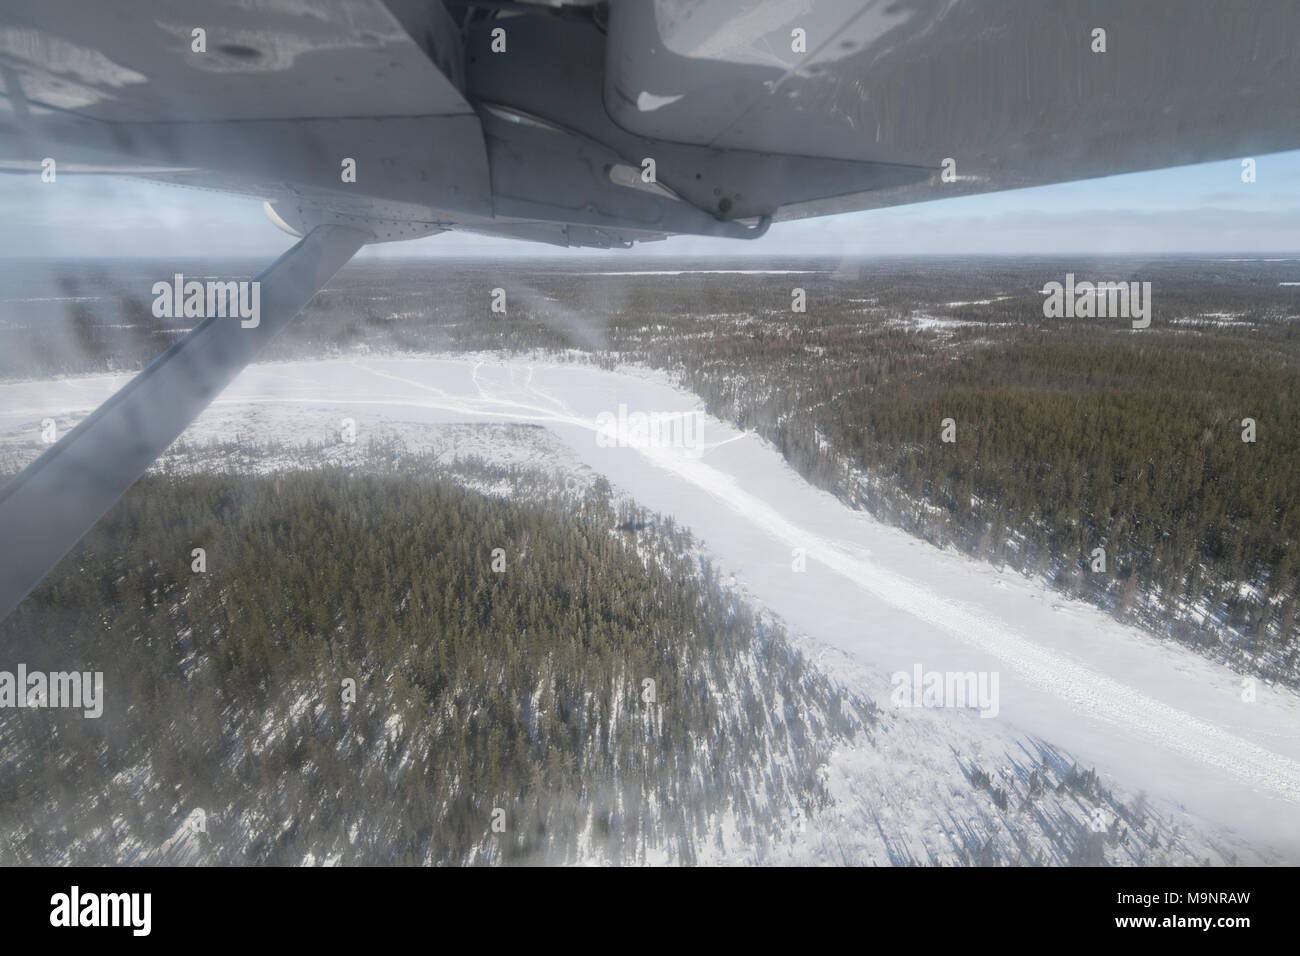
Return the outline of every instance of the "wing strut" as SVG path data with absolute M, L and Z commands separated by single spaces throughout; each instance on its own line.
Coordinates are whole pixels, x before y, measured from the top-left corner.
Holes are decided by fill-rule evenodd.
M 229 383 L 274 338 L 365 242 L 374 237 L 347 227 L 319 225 L 256 278 L 260 285 L 260 323 L 244 328 L 239 317 L 208 317 L 24 470 L 0 488 L 0 620 L 6 616 Z

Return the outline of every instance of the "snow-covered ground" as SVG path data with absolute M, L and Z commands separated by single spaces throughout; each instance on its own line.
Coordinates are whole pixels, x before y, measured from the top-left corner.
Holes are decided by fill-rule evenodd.
M 666 376 L 639 369 L 605 371 L 585 365 L 483 356 L 402 356 L 258 365 L 247 369 L 186 434 L 185 441 L 199 443 L 243 436 L 258 441 L 323 443 L 322 457 L 339 444 L 342 419 L 354 419 L 357 452 L 369 435 L 445 423 L 525 423 L 545 426 L 575 458 L 641 503 L 690 527 L 745 593 L 783 619 L 818 666 L 888 709 L 894 672 L 985 672 L 999 676 L 996 717 L 958 708 L 899 710 L 897 722 L 947 740 L 959 763 L 975 762 L 991 773 L 1014 770 L 1016 742 L 1036 737 L 1096 768 L 1104 781 L 1147 794 L 1235 835 L 1234 845 L 1273 850 L 1289 863 L 1300 862 L 1300 696 L 1260 683 L 1246 694 L 1244 678 L 1175 644 L 1160 642 L 1084 603 L 1070 601 L 1032 581 L 917 540 L 807 484 L 767 442 L 706 415 L 698 398 L 672 385 Z M 129 376 L 88 376 L 0 385 L 0 439 L 11 448 L 36 444 L 42 418 L 55 418 L 60 435 L 128 380 Z M 693 447 L 610 442 L 600 423 L 637 413 L 698 413 L 703 426 Z M 859 820 L 842 821 L 850 827 L 881 829 L 881 814 L 903 813 L 895 797 L 926 801 L 930 785 L 901 778 L 876 799 L 858 793 Z M 955 763 L 942 770 L 933 751 L 892 764 L 894 776 L 923 768 L 961 780 Z M 922 847 L 950 836 L 918 833 L 895 858 L 926 860 Z M 832 788 L 853 790 L 853 755 L 845 755 L 832 769 Z M 804 550 L 806 570 L 797 572 L 795 548 Z M 844 851 L 842 833 L 824 858 Z M 860 758 L 878 765 L 880 753 Z

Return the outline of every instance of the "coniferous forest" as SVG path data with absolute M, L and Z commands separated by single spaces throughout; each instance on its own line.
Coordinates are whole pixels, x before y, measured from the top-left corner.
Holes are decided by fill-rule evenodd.
M 817 771 L 829 745 L 871 729 L 874 707 L 835 689 L 807 666 L 780 633 L 722 590 L 688 535 L 661 518 L 656 533 L 619 533 L 607 484 L 563 508 L 477 494 L 418 466 L 361 473 L 335 468 L 276 474 L 155 474 L 142 479 L 0 628 L 10 658 L 55 671 L 71 659 L 104 673 L 104 716 L 92 720 L 70 710 L 6 709 L 0 719 L 0 858 L 6 863 L 558 863 L 573 860 L 692 862 L 703 846 L 761 855 L 798 819 L 813 816 L 828 802 Z M 193 550 L 202 547 L 205 570 L 195 571 Z

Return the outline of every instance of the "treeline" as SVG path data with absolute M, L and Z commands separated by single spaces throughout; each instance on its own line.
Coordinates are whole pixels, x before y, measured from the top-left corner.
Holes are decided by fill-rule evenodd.
M 1078 382 L 1079 390 L 991 385 L 997 374 L 1026 368 L 1022 349 L 1010 347 L 889 387 L 840 392 L 807 417 L 796 412 L 778 426 L 760 426 L 806 476 L 861 501 L 876 514 L 927 537 L 1044 576 L 1077 596 L 1085 596 L 1191 643 L 1208 643 L 1249 670 L 1293 681 L 1297 674 L 1297 461 L 1294 392 L 1280 386 L 1283 374 L 1264 375 L 1240 393 L 1189 391 L 1185 384 L 1106 390 Z M 1117 356 L 1063 343 L 1052 351 L 1086 375 Z M 1257 421 L 1261 436 L 1253 445 L 1242 442 L 1242 417 Z M 941 423 L 953 419 L 957 442 L 941 443 Z M 840 467 L 847 461 L 863 478 Z
M 79 711 L 11 709 L 0 712 L 0 857 L 7 863 L 179 862 L 293 864 L 308 861 L 432 864 L 690 860 L 725 839 L 731 850 L 763 856 L 796 816 L 814 814 L 828 802 L 817 772 L 829 747 L 871 722 L 870 705 L 844 696 L 804 664 L 783 638 L 723 591 L 687 536 L 661 517 L 657 533 L 620 534 L 605 485 L 568 513 L 480 495 L 438 479 L 326 470 L 298 474 L 151 476 L 141 480 L 0 628 L 6 669 L 104 671 L 104 715 L 89 721 Z M 194 548 L 205 549 L 206 571 L 194 572 Z M 202 810 L 202 833 L 185 829 Z
M 1020 319 L 921 332 L 904 322 L 831 308 L 796 324 L 771 316 L 766 329 L 717 319 L 709 335 L 679 345 L 668 335 L 635 355 L 674 372 L 720 416 L 768 437 L 805 476 L 917 534 L 1045 577 L 1064 589 L 1191 643 L 1204 644 L 1253 672 L 1293 682 L 1300 674 L 1300 428 L 1300 346 L 1294 321 L 1261 321 L 1250 330 L 1129 329 L 1041 320 L 1003 303 L 1001 312 Z M 1243 419 L 1254 420 L 1255 442 L 1243 442 Z M 1105 551 L 1105 572 L 1092 572 L 1096 547 Z M 941 441 L 946 418 L 955 424 L 955 442 Z

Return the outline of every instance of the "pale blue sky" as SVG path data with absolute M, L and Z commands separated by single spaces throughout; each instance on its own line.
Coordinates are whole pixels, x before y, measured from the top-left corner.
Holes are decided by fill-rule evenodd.
M 1219 253 L 1300 252 L 1300 151 L 1257 157 L 1257 182 L 1242 184 L 1240 159 L 774 225 L 763 239 L 753 242 L 679 237 L 633 250 L 603 253 L 620 259 L 636 255 L 877 255 L 925 253 Z M 56 184 L 46 184 L 34 173 L 0 176 L 0 256 L 277 256 L 293 239 L 271 226 L 257 200 L 108 177 L 61 174 Z M 363 255 L 590 255 L 602 253 L 449 233 L 427 239 L 369 247 Z

